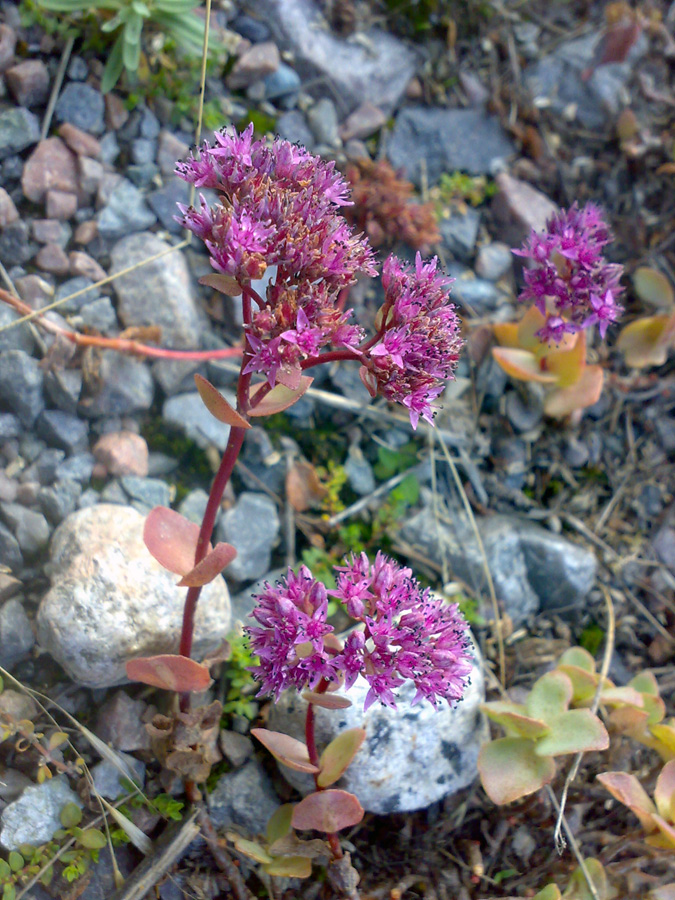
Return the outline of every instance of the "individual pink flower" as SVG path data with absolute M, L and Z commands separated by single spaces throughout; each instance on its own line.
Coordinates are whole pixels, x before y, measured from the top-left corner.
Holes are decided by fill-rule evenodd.
M 603 256 L 603 249 L 611 240 L 611 235 L 599 209 L 591 203 L 579 209 L 576 203 L 568 211 L 564 210 L 549 219 L 544 233 L 532 232 L 522 249 L 512 251 L 518 255 L 531 259 L 535 266 L 524 271 L 525 286 L 518 299 L 533 303 L 548 320 L 538 334 L 542 341 L 559 343 L 565 333 L 572 333 L 597 323 L 603 339 L 609 324 L 617 319 L 623 309 L 616 304 L 616 298 L 623 290 L 619 283 L 623 266 L 608 263 Z

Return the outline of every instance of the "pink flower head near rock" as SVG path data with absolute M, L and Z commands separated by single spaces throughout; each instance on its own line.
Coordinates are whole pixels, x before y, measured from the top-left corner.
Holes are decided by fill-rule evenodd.
M 366 709 L 376 700 L 388 706 L 395 706 L 397 689 L 410 678 L 418 689 L 413 703 L 427 698 L 433 705 L 444 699 L 451 704 L 462 698 L 472 666 L 467 624 L 456 606 L 435 598 L 413 578 L 411 570 L 379 553 L 372 565 L 366 555 L 352 556 L 346 565 L 336 568 L 337 589 L 329 591 L 302 565 L 297 576 L 291 571 L 273 587 L 266 583 L 252 616 L 258 624 L 245 627 L 253 650 L 260 662 L 252 671 L 261 684 L 260 696 L 270 694 L 277 699 L 282 691 L 289 687 L 314 689 L 322 679 L 335 683 L 343 680 L 347 690 L 361 674 L 371 686 L 364 705 Z M 333 629 L 327 622 L 327 595 L 336 598 L 362 627 L 351 632 L 342 645 L 333 634 L 327 641 Z
M 597 323 L 601 337 L 605 336 L 608 326 L 624 312 L 615 300 L 623 290 L 619 283 L 623 269 L 621 265 L 608 263 L 603 255 L 603 249 L 613 239 L 599 209 L 590 203 L 579 209 L 576 203 L 568 211 L 563 211 L 549 219 L 545 233 L 532 232 L 522 249 L 512 251 L 517 255 L 531 259 L 535 266 L 524 270 L 525 287 L 518 298 L 522 301 L 532 302 L 547 320 L 537 336 L 545 343 L 559 343 L 565 333 L 574 333 Z

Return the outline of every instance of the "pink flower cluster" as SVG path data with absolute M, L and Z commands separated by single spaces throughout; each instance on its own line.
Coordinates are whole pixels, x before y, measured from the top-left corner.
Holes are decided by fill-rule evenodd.
M 522 249 L 512 251 L 518 255 L 531 259 L 535 266 L 524 271 L 525 287 L 518 299 L 534 303 L 547 320 L 537 337 L 546 342 L 559 342 L 565 333 L 573 333 L 596 324 L 603 339 L 610 323 L 614 322 L 624 310 L 615 302 L 622 289 L 619 283 L 623 266 L 607 263 L 601 251 L 612 239 L 599 209 L 590 203 L 579 209 L 575 203 L 568 211 L 564 210 L 549 219 L 545 233 L 533 232 Z
M 413 578 L 411 570 L 378 553 L 374 563 L 370 563 L 366 555 L 352 556 L 347 565 L 337 568 L 337 589 L 328 592 L 303 565 L 296 576 L 290 568 L 288 575 L 273 587 L 266 583 L 252 616 L 259 625 L 246 627 L 252 650 L 259 656 L 259 665 L 251 670 L 261 685 L 260 695 L 272 695 L 276 699 L 288 687 L 315 689 L 322 680 L 350 687 L 360 673 L 371 685 L 364 704 L 366 709 L 377 700 L 389 706 L 395 707 L 395 690 L 410 678 L 418 689 L 413 702 L 426 699 L 435 704 L 442 700 L 452 703 L 462 698 L 472 668 L 467 624 L 456 607 L 436 599 Z M 352 631 L 342 645 L 327 620 L 328 595 L 338 599 L 361 627 Z
M 425 263 L 417 252 L 414 271 L 392 255 L 384 262 L 382 279 L 385 295 L 385 302 L 380 313 L 382 321 L 381 333 L 364 357 L 361 373 L 364 382 L 373 395 L 379 393 L 391 401 L 401 403 L 408 408 L 413 428 L 417 426 L 420 416 L 433 424 L 433 402 L 442 392 L 448 379 L 452 377 L 457 364 L 462 343 L 459 333 L 459 322 L 454 306 L 449 302 L 447 287 L 453 281 L 437 271 L 437 257 Z
M 216 134 L 216 146 L 204 145 L 197 155 L 178 165 L 177 174 L 197 187 L 207 187 L 219 191 L 219 201 L 211 207 L 201 194 L 199 208 L 180 206 L 182 215 L 177 219 L 205 242 L 214 269 L 235 279 L 255 305 L 245 321 L 247 344 L 244 373 L 262 373 L 272 388 L 278 382 L 292 389 L 298 388 L 303 370 L 322 361 L 321 351 L 332 344 L 331 359 L 351 359 L 361 362 L 361 376 L 373 396 L 379 394 L 408 408 L 413 428 L 421 417 L 432 422 L 434 401 L 442 393 L 445 381 L 453 376 L 461 344 L 458 318 L 448 298 L 447 281 L 437 271 L 437 259 L 424 264 L 418 253 L 414 271 L 392 256 L 384 264 L 385 301 L 378 334 L 365 343 L 363 330 L 351 322 L 351 310 L 344 311 L 339 302 L 340 292 L 354 282 L 357 274 L 376 275 L 373 253 L 364 236 L 355 235 L 338 210 L 349 203 L 347 184 L 333 165 L 286 141 L 277 139 L 269 146 L 264 141 L 254 141 L 252 124 L 241 135 L 227 130 Z M 252 289 L 251 282 L 260 278 L 269 266 L 277 269 L 262 298 Z

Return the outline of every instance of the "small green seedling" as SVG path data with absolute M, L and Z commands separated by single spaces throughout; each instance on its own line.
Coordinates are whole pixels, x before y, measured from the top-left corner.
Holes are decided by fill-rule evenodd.
M 589 887 L 585 876 L 581 868 L 577 868 L 572 875 L 565 891 L 561 893 L 557 885 L 552 883 L 536 894 L 533 900 L 597 900 Z M 610 885 L 605 871 L 601 863 L 596 858 L 588 858 L 583 860 L 588 874 L 595 890 L 598 900 L 611 900 L 617 896 L 616 890 Z
M 562 755 L 605 749 L 609 746 L 609 738 L 603 723 L 588 709 L 569 709 L 573 694 L 572 680 L 563 672 L 553 670 L 536 681 L 525 703 L 521 704 L 499 701 L 484 704 L 482 708 L 490 719 L 503 727 L 507 736 L 490 742 L 481 749 L 478 761 L 478 769 L 482 785 L 492 801 L 500 805 L 512 802 L 535 792 L 552 780 L 556 771 L 555 758 Z

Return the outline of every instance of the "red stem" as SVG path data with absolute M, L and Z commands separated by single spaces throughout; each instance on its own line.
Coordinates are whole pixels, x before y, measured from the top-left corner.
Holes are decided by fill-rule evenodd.
M 361 361 L 361 354 L 353 350 L 342 349 L 340 350 L 328 351 L 317 356 L 306 359 L 300 363 L 302 370 L 321 364 L 329 362 L 346 360 L 351 361 Z
M 308 703 L 306 716 L 305 729 L 305 740 L 308 751 L 309 759 L 313 766 L 319 767 L 319 755 L 316 747 L 315 732 L 315 725 L 314 704 Z M 336 833 L 327 833 L 326 836 L 335 860 L 339 860 L 344 856 Z M 316 693 L 325 693 L 330 683 L 325 679 L 322 680 L 316 689 Z M 314 778 L 316 790 L 320 792 L 326 789 L 318 785 L 318 775 L 315 773 Z

